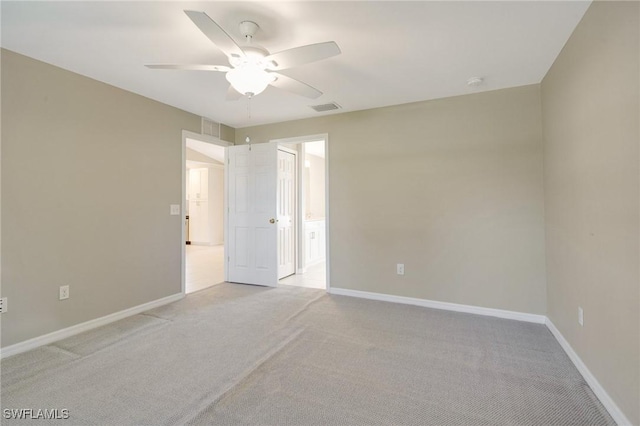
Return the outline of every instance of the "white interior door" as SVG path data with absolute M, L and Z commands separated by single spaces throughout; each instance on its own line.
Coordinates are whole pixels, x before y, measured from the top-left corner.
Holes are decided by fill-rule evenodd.
M 226 149 L 227 163 L 228 241 L 226 245 L 228 265 L 227 281 L 238 283 L 272 286 L 277 286 L 277 231 L 276 218 L 277 192 L 276 188 L 277 176 L 277 145 L 273 143 L 251 145 L 231 146 Z
M 295 273 L 295 255 L 296 251 L 295 242 L 295 227 L 296 191 L 296 158 L 295 154 L 279 149 L 277 154 L 278 158 L 277 217 L 278 239 L 278 279 L 286 277 Z

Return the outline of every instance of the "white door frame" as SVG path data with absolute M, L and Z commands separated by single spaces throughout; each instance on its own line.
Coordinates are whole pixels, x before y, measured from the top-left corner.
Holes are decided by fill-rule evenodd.
M 182 135 L 181 158 L 182 162 L 181 171 L 181 294 L 186 295 L 186 237 L 185 232 L 186 210 L 186 147 L 187 139 L 191 139 L 203 142 L 225 147 L 233 145 L 233 143 L 227 142 L 215 137 L 197 133 L 186 130 L 182 130 Z M 225 208 L 224 213 L 224 219 L 223 230 L 226 244 L 226 230 L 227 212 Z M 226 280 L 227 268 L 224 268 Z M 225 188 L 225 203 L 226 201 L 226 186 Z M 225 180 L 226 178 L 226 166 L 225 168 Z
M 295 144 L 315 141 L 324 140 L 325 156 L 325 270 L 326 291 L 330 293 L 331 284 L 330 277 L 330 216 L 329 193 L 330 189 L 329 180 L 329 136 L 327 132 L 322 134 L 308 135 L 304 136 L 276 139 L 270 140 L 271 143 L 284 144 Z M 298 217 L 301 213 L 299 208 Z

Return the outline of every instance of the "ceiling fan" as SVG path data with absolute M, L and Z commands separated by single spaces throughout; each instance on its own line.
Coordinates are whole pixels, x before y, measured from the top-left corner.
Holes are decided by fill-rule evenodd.
M 149 68 L 161 69 L 215 71 L 226 73 L 226 78 L 230 84 L 227 94 L 227 100 L 235 100 L 245 96 L 250 98 L 262 92 L 269 85 L 311 98 L 318 98 L 322 92 L 307 84 L 277 72 L 285 69 L 331 57 L 341 53 L 337 44 L 332 41 L 302 46 L 271 54 L 265 49 L 251 42 L 259 27 L 255 22 L 249 21 L 240 22 L 240 30 L 245 39 L 245 44 L 240 46 L 214 21 L 204 12 L 185 10 L 186 14 L 203 33 L 228 57 L 231 67 L 222 65 L 145 65 Z

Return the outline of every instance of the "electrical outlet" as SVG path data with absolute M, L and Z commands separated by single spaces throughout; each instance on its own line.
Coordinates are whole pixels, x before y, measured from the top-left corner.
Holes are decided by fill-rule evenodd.
M 397 275 L 404 275 L 405 271 L 405 269 L 404 264 L 397 264 Z
M 584 324 L 584 313 L 582 307 L 578 307 L 578 322 L 580 326 L 583 326 Z
M 69 290 L 69 285 L 64 285 L 66 286 L 60 286 L 59 291 L 59 300 L 64 300 L 69 298 L 70 291 Z
M 180 215 L 181 210 L 181 206 L 178 204 L 171 204 L 170 207 L 170 215 Z
M 4 313 L 7 312 L 8 308 L 8 301 L 7 297 L 2 297 L 4 298 L 0 298 L 0 313 Z

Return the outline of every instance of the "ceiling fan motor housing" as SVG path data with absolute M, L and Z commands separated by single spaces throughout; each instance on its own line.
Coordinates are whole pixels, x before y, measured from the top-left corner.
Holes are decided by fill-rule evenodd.
M 242 21 L 239 25 L 240 31 L 242 35 L 246 39 L 250 40 L 256 33 L 259 28 L 260 28 L 259 25 L 252 21 Z

